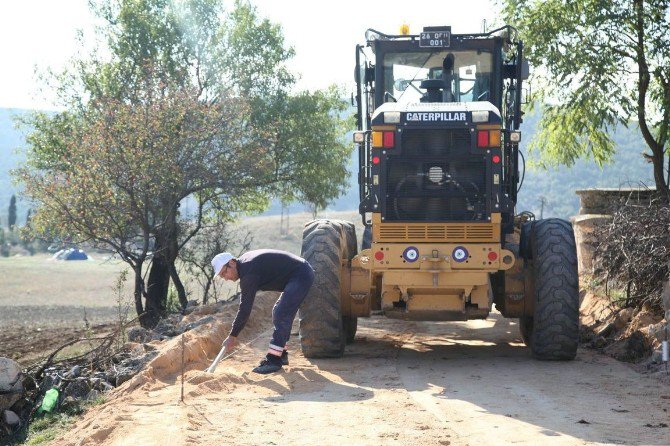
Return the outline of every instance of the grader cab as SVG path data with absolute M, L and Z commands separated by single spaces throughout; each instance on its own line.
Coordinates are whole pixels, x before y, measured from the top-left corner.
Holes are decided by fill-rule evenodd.
M 316 280 L 300 311 L 300 339 L 306 357 L 342 357 L 346 343 L 354 341 L 358 317 L 369 317 L 374 310 L 390 318 L 431 321 L 485 319 L 494 307 L 507 318 L 518 318 L 522 337 L 537 359 L 573 359 L 578 345 L 578 277 L 574 237 L 570 223 L 559 219 L 535 220 L 531 213 L 515 211 L 519 186 L 519 148 L 523 81 L 528 78 L 528 66 L 523 57 L 523 46 L 514 29 L 508 26 L 485 34 L 452 34 L 450 27 L 427 27 L 419 35 L 389 35 L 370 29 L 366 34 L 367 44 L 356 46 L 356 79 L 357 128 L 353 138 L 359 152 L 360 211 L 365 229 L 359 253 L 353 223 L 334 220 L 316 220 L 305 225 L 302 254 L 316 270 Z

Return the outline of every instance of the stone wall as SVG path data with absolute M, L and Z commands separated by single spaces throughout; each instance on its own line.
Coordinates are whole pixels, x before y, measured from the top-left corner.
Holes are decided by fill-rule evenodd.
M 608 225 L 612 220 L 611 214 L 621 204 L 633 202 L 640 203 L 647 202 L 651 199 L 654 189 L 644 188 L 623 188 L 617 189 L 613 188 L 578 189 L 576 193 L 580 198 L 580 208 L 579 215 L 572 217 L 575 239 L 577 245 L 578 267 L 581 273 L 593 274 L 593 258 L 596 241 L 593 234 L 596 228 Z

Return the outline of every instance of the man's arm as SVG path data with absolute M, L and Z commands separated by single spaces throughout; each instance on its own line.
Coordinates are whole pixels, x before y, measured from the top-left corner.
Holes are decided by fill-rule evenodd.
M 258 288 L 258 278 L 255 276 L 246 276 L 240 279 L 240 284 L 241 292 L 239 308 L 231 329 L 230 334 L 231 337 L 237 337 L 245 325 L 250 315 Z

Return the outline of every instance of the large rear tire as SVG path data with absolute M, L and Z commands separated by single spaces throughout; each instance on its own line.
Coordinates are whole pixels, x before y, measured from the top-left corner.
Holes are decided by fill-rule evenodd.
M 344 257 L 348 260 L 351 260 L 358 252 L 358 242 L 357 242 L 355 226 L 352 222 L 342 221 L 347 246 L 347 250 Z M 343 318 L 343 326 L 345 333 L 345 339 L 347 344 L 353 343 L 355 339 L 355 335 L 357 331 L 357 317 L 353 316 L 345 316 Z
M 362 238 L 361 247 L 362 250 L 371 248 L 372 236 L 372 231 L 370 226 L 365 226 Z
M 312 358 L 339 357 L 343 355 L 347 337 L 342 315 L 340 299 L 340 271 L 343 260 L 350 258 L 351 244 L 350 223 L 336 220 L 316 220 L 306 224 L 303 233 L 302 257 L 306 259 L 315 271 L 315 280 L 299 311 L 299 331 L 302 350 L 305 357 Z M 351 256 L 355 255 L 356 245 L 354 231 L 353 236 L 353 252 Z
M 355 336 L 357 329 L 357 317 L 347 316 L 343 316 L 343 324 L 345 332 L 346 342 L 348 344 L 352 344 L 355 340 Z
M 520 320 L 520 327 L 524 340 L 528 339 L 532 353 L 536 358 L 544 360 L 572 360 L 576 355 L 579 338 L 579 292 L 576 247 L 573 230 L 569 222 L 559 219 L 547 219 L 534 222 L 530 232 L 530 244 L 532 259 L 532 271 L 535 291 L 534 310 L 532 319 L 525 317 Z

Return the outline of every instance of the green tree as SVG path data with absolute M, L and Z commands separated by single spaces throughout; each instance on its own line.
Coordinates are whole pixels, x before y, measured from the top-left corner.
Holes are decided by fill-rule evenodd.
M 600 164 L 610 160 L 616 149 L 612 138 L 617 126 L 637 122 L 650 153 L 642 154 L 652 162 L 656 188 L 667 198 L 668 183 L 664 175 L 664 158 L 670 135 L 670 6 L 669 0 L 581 0 L 575 1 L 551 0 L 542 2 L 526 0 L 503 0 L 505 19 L 518 28 L 525 45 L 526 55 L 533 66 L 539 86 L 539 102 L 545 104 L 538 131 L 530 146 L 541 151 L 546 161 L 571 164 L 579 157 L 592 157 Z
M 12 195 L 10 199 L 10 202 L 8 212 L 8 227 L 10 231 L 12 231 L 16 225 L 17 215 L 16 200 L 16 196 Z
M 100 29 L 111 56 L 101 60 L 104 50 L 74 62 L 76 67 L 57 80 L 67 110 L 54 116 L 36 115 L 30 123 L 34 131 L 27 137 L 31 147 L 26 165 L 19 172 L 29 196 L 39 204 L 31 221 L 36 230 L 57 237 L 113 249 L 133 268 L 135 279 L 135 306 L 143 326 L 153 326 L 165 312 L 170 279 L 177 291 L 181 306 L 186 306 L 186 293 L 175 264 L 186 244 L 198 234 L 208 217 L 226 221 L 242 213 L 258 211 L 267 205 L 268 197 L 296 187 L 316 172 L 313 157 L 297 162 L 304 153 L 288 140 L 280 141 L 276 129 L 282 128 L 277 111 L 294 81 L 282 65 L 293 52 L 285 48 L 280 28 L 258 18 L 251 5 L 239 1 L 223 21 L 218 0 L 168 1 L 164 0 L 98 2 L 94 8 L 106 24 Z M 181 206 L 188 198 L 196 201 L 196 210 L 188 214 Z M 336 171 L 329 178 L 337 185 Z M 230 56 L 239 51 L 239 60 Z M 144 274 L 150 261 L 148 276 Z
M 5 232 L 4 228 L 0 227 L 0 256 L 4 257 L 8 257 L 10 253 L 9 250 L 9 246 L 6 239 Z
M 347 109 L 347 103 L 343 101 L 341 92 L 335 87 L 326 90 L 313 92 L 303 92 L 288 98 L 281 106 L 281 127 L 276 129 L 278 152 L 292 164 L 295 170 L 302 170 L 302 176 L 298 177 L 285 190 L 281 198 L 284 203 L 297 201 L 310 205 L 314 218 L 319 210 L 325 209 L 329 202 L 341 195 L 348 185 L 347 163 L 353 146 L 343 141 L 343 136 L 353 123 L 339 118 Z M 303 168 L 299 169 L 298 164 L 303 164 Z

